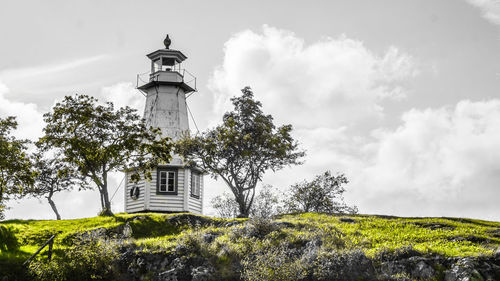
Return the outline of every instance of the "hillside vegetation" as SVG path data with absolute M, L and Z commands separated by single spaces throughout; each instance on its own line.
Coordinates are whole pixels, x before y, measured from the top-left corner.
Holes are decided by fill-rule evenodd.
M 500 267 L 500 222 L 454 218 L 407 218 L 359 215 L 332 215 L 307 213 L 281 216 L 272 220 L 258 219 L 249 220 L 241 219 L 226 220 L 188 214 L 118 214 L 113 217 L 99 217 L 84 219 L 54 221 L 50 220 L 13 220 L 0 222 L 0 278 L 7 275 L 7 280 L 87 280 L 91 279 L 102 280 L 442 280 L 451 273 L 455 265 L 469 261 L 484 261 L 493 269 L 484 274 L 480 269 L 469 266 L 483 276 L 481 280 L 488 280 L 485 274 L 498 277 L 494 265 Z M 28 266 L 21 266 L 46 240 L 56 233 L 52 262 L 47 262 L 47 248 Z M 413 267 L 421 267 L 416 274 Z

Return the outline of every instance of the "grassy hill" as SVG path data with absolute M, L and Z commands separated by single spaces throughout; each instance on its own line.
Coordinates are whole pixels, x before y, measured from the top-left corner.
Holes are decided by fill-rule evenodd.
M 118 214 L 114 217 L 100 217 L 70 220 L 13 220 L 0 222 L 4 244 L 9 238 L 19 246 L 3 247 L 0 253 L 0 275 L 10 276 L 10 280 L 26 278 L 38 278 L 42 280 L 75 280 L 76 267 L 84 268 L 88 272 L 94 270 L 105 273 L 95 275 L 97 279 L 116 279 L 124 267 L 141 269 L 133 274 L 155 278 L 154 270 L 143 270 L 137 261 L 139 256 L 149 255 L 150 263 L 156 263 L 155 257 L 169 257 L 165 269 L 177 258 L 186 259 L 183 263 L 189 264 L 192 276 L 195 267 L 209 268 L 207 275 L 216 273 L 218 277 L 228 280 L 246 279 L 251 280 L 279 279 L 286 280 L 290 277 L 322 280 L 320 267 L 328 269 L 325 262 L 354 256 L 373 261 L 378 265 L 389 259 L 405 258 L 409 256 L 430 257 L 452 260 L 466 257 L 493 258 L 500 248 L 500 222 L 454 218 L 404 218 L 383 216 L 307 214 L 286 215 L 270 220 L 225 220 L 187 214 Z M 28 268 L 20 265 L 53 234 L 56 234 L 53 262 L 48 264 L 46 249 Z M 104 266 L 99 264 L 100 256 L 94 257 L 94 261 L 85 261 L 86 257 L 97 253 L 110 260 L 103 259 Z M 73 279 L 65 279 L 64 274 L 72 274 Z M 79 264 L 68 264 L 73 257 Z M 94 243 L 90 249 L 85 246 Z M 120 261 L 112 266 L 113 261 Z M 124 258 L 126 252 L 130 257 Z M 309 265 L 303 261 L 309 260 Z

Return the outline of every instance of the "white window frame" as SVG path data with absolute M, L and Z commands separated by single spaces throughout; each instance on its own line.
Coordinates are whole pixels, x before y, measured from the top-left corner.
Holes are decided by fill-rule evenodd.
M 191 196 L 199 199 L 201 196 L 201 174 L 193 171 L 191 173 Z
M 157 193 L 162 194 L 177 194 L 177 172 L 176 170 L 172 170 L 159 168 L 157 172 L 158 172 L 157 183 Z

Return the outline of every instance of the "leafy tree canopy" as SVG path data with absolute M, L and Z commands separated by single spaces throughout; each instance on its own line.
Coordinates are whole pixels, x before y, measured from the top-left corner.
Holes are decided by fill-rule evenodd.
M 33 186 L 25 191 L 26 194 L 37 198 L 45 197 L 48 201 L 58 220 L 62 219 L 52 198 L 54 194 L 63 191 L 70 190 L 77 186 L 81 189 L 89 188 L 85 180 L 74 168 L 74 167 L 65 162 L 56 154 L 50 156 L 46 155 L 47 153 L 39 152 L 34 155 L 34 169 L 36 173 L 35 182 Z
M 133 169 L 137 172 L 132 177 L 132 181 L 138 181 L 142 175 L 146 180 L 151 178 L 151 168 L 162 162 L 168 162 L 171 158 L 172 143 L 169 138 L 161 138 L 161 133 L 159 129 L 148 128 L 140 116 L 136 114 L 136 110 L 129 107 L 120 108 L 116 111 L 112 103 L 99 104 L 97 99 L 86 95 L 76 95 L 74 96 L 66 96 L 63 101 L 56 104 L 50 112 L 44 115 L 45 126 L 44 130 L 45 136 L 40 139 L 39 144 L 46 149 L 55 148 L 61 152 L 62 160 L 72 166 L 85 178 L 92 180 L 100 192 L 102 209 L 104 214 L 111 214 L 111 204 L 109 200 L 107 177 L 108 173 L 112 171 Z
M 343 193 L 346 191 L 343 185 L 348 183 L 347 178 L 342 174 L 335 176 L 330 173 L 330 171 L 327 171 L 322 174 L 317 176 L 311 181 L 305 181 L 292 185 L 288 192 L 288 196 L 285 200 L 285 209 L 289 212 L 307 212 L 330 213 L 357 213 L 357 207 L 353 206 L 354 207 L 349 206 L 344 203 Z
M 261 111 L 262 104 L 254 99 L 254 95 L 250 88 L 246 87 L 242 91 L 242 96 L 232 98 L 231 100 L 234 106 L 234 110 L 224 114 L 222 124 L 199 135 L 193 137 L 187 136 L 178 142 L 176 146 L 176 152 L 210 172 L 214 178 L 221 177 L 229 187 L 239 206 L 240 217 L 248 217 L 254 199 L 256 186 L 266 171 L 270 170 L 275 171 L 292 164 L 300 164 L 299 159 L 306 154 L 298 148 L 298 143 L 291 137 L 292 125 L 286 125 L 275 127 L 272 115 L 266 115 Z
M 3 218 L 3 211 L 5 208 L 5 201 L 9 199 L 12 196 L 21 196 L 23 189 L 32 184 L 33 182 L 34 175 L 31 169 L 31 162 L 27 152 L 27 144 L 30 142 L 26 140 L 20 140 L 11 135 L 11 131 L 17 128 L 17 122 L 13 116 L 4 119 L 0 118 L 0 218 Z

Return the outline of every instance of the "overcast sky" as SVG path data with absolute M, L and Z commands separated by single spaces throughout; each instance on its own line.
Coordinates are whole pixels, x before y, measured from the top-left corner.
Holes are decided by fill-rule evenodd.
M 183 65 L 198 78 L 198 92 L 187 100 L 200 131 L 219 123 L 224 112 L 232 107 L 229 100 L 245 86 L 251 86 L 266 112 L 273 115 L 277 124 L 293 124 L 295 137 L 307 151 L 304 165 L 267 173 L 262 181 L 283 190 L 291 184 L 306 179 L 310 179 L 326 170 L 346 174 L 350 182 L 347 187 L 347 202 L 358 206 L 361 213 L 407 216 L 456 216 L 500 220 L 500 70 L 500 2 L 496 0 L 286 1 L 8 1 L 0 3 L 0 117 L 17 116 L 19 122 L 18 137 L 37 139 L 43 127 L 42 115 L 66 95 L 80 93 L 138 108 L 142 113 L 144 100 L 135 88 L 136 74 L 149 71 L 149 62 L 145 55 L 160 48 L 167 32 L 173 40 L 172 47 L 185 53 L 189 58 Z M 89 217 L 98 214 L 100 204 L 98 191 L 64 193 L 54 196 L 63 218 Z M 25 199 L 8 203 L 7 218 L 54 218 L 53 212 L 45 201 Z M 206 178 L 205 207 L 209 199 L 227 189 L 222 183 Z M 123 189 L 119 189 L 112 203 L 114 212 L 123 212 Z M 118 172 L 110 178 L 110 191 L 114 192 L 123 176 Z

